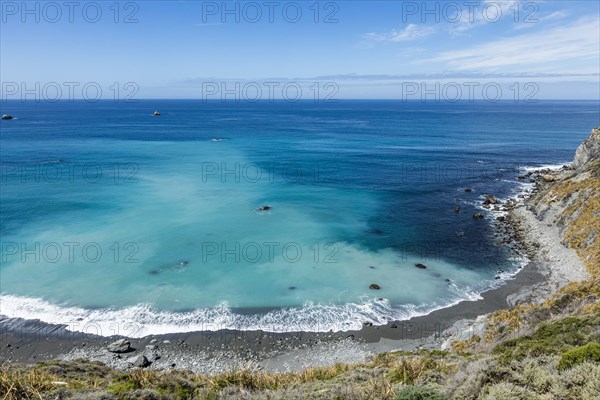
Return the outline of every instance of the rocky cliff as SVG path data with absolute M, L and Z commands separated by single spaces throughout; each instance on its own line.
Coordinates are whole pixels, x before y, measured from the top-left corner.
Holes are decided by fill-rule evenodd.
M 593 129 L 591 134 L 578 148 L 576 152 L 572 167 L 578 170 L 585 169 L 588 165 L 595 160 L 600 160 L 600 127 L 596 127 L 598 128 Z
M 591 135 L 578 147 L 571 169 L 553 173 L 553 182 L 540 182 L 536 192 L 529 202 L 530 207 L 539 217 L 553 210 L 557 216 L 555 223 L 561 228 L 561 237 L 564 245 L 575 250 L 593 277 L 600 277 L 600 127 L 593 129 Z

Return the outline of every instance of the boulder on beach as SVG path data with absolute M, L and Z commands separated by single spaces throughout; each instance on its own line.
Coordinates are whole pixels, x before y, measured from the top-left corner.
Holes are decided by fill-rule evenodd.
M 135 367 L 144 368 L 150 365 L 151 364 L 149 360 L 143 355 L 139 355 L 137 356 L 131 357 L 126 360 L 128 364 L 129 364 Z
M 378 284 L 374 283 L 373 283 L 368 287 L 371 289 L 375 290 L 379 290 L 381 288 Z
M 127 339 L 121 339 L 112 343 L 107 346 L 107 350 L 110 352 L 117 353 L 124 353 L 128 352 L 133 351 L 131 344 Z
M 543 175 L 542 178 L 544 182 L 553 182 L 555 181 L 555 177 L 553 175 L 547 174 L 545 175 Z

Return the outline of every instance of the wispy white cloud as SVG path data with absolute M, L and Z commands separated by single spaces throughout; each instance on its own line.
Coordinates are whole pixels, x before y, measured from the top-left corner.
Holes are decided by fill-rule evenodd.
M 570 16 L 570 13 L 564 10 L 559 10 L 548 13 L 542 13 L 534 19 L 538 22 L 532 23 L 527 23 L 525 22 L 517 24 L 515 27 L 516 30 L 519 30 L 541 26 L 539 25 L 543 24 L 552 23 L 556 23 Z
M 513 17 L 515 12 L 515 7 L 520 5 L 513 0 L 486 0 L 481 4 L 476 2 L 474 8 L 461 8 L 461 11 L 456 22 L 453 21 L 448 23 L 448 30 L 450 34 L 459 36 L 464 34 L 470 30 L 481 26 L 499 22 L 500 20 Z M 452 19 L 452 16 L 447 16 L 447 18 Z
M 457 21 L 453 21 L 447 24 L 447 31 L 454 36 L 462 36 L 472 29 L 505 21 L 512 23 L 512 29 L 517 30 L 538 27 L 543 23 L 561 20 L 570 15 L 566 10 L 561 10 L 550 12 L 543 12 L 540 6 L 541 0 L 533 2 L 517 2 L 514 0 L 485 0 L 484 2 L 476 4 L 473 9 L 462 9 Z
M 412 24 L 408 24 L 404 29 L 398 30 L 394 29 L 390 32 L 386 33 L 367 33 L 363 35 L 364 39 L 380 42 L 387 42 L 385 41 L 393 42 L 410 41 L 426 37 L 435 32 L 434 28 L 429 26 Z
M 600 18 L 580 20 L 568 25 L 546 30 L 526 33 L 515 36 L 498 39 L 484 44 L 461 50 L 444 52 L 426 62 L 440 62 L 456 70 L 483 70 L 487 71 L 502 70 L 508 68 L 523 70 L 534 70 L 538 72 L 597 72 L 600 55 Z

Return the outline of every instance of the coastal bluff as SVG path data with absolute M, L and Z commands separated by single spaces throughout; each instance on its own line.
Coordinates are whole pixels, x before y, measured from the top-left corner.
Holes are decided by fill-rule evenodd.
M 529 201 L 528 207 L 540 220 L 550 214 L 560 230 L 562 244 L 575 250 L 590 274 L 594 277 L 600 277 L 600 127 L 593 129 L 589 137 L 584 140 L 578 148 L 570 168 L 552 172 L 553 178 L 551 182 L 542 182 L 537 191 Z
M 584 140 L 577 150 L 572 165 L 573 169 L 580 170 L 584 169 L 588 166 L 594 161 L 600 160 L 600 126 L 592 130 L 591 134 L 588 138 Z

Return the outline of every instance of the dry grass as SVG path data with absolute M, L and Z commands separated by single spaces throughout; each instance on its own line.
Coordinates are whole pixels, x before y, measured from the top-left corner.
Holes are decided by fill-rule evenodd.
M 5 366 L 0 366 L 0 390 L 1 400 L 15 400 L 44 399 L 43 394 L 56 388 L 56 384 L 51 383 L 61 381 L 60 377 L 36 368 L 27 368 L 23 367 L 15 368 L 9 368 Z

